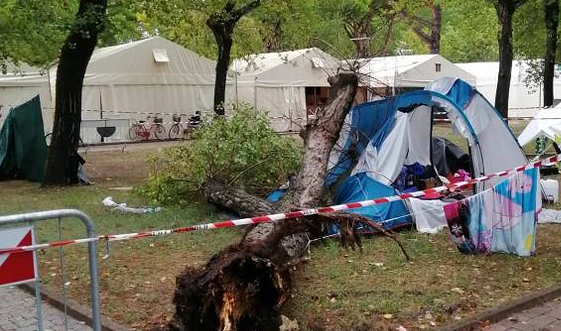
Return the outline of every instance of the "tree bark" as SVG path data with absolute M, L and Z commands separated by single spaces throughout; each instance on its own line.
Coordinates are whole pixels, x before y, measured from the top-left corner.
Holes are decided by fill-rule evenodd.
M 84 76 L 91 56 L 97 43 L 98 33 L 103 30 L 106 12 L 107 0 L 81 0 L 73 27 L 62 48 L 57 71 L 56 88 L 55 115 L 53 133 L 47 161 L 46 169 L 43 181 L 43 186 L 68 184 L 76 179 L 77 164 L 70 159 L 76 158 L 80 135 L 82 89 Z
M 220 116 L 225 115 L 224 103 L 226 94 L 226 86 L 228 69 L 230 61 L 230 54 L 233 41 L 233 31 L 238 21 L 244 16 L 259 6 L 262 0 L 254 0 L 237 9 L 235 1 L 228 1 L 222 10 L 213 14 L 207 19 L 206 23 L 213 33 L 217 44 L 217 55 L 216 74 L 214 94 L 214 110 L 216 114 Z
M 500 26 L 500 30 L 498 34 L 499 52 L 499 69 L 495 101 L 495 107 L 500 113 L 504 119 L 508 119 L 508 103 L 510 88 L 511 75 L 513 56 L 512 38 L 513 20 L 513 16 L 516 9 L 528 0 L 494 0 L 493 3 L 495 7 Z
M 203 269 L 188 268 L 178 277 L 174 298 L 176 312 L 170 326 L 170 330 L 221 330 L 225 331 L 248 330 L 278 330 L 280 322 L 280 309 L 285 301 L 290 297 L 291 285 L 290 269 L 305 253 L 309 238 L 320 236 L 321 216 L 287 220 L 280 222 L 262 223 L 250 228 L 239 244 L 232 245 L 211 258 Z M 324 181 L 329 154 L 339 136 L 339 132 L 356 94 L 358 79 L 355 73 L 344 72 L 328 79 L 332 86 L 329 105 L 318 115 L 316 122 L 309 123 L 304 134 L 303 164 L 295 180 L 290 186 L 284 198 L 278 204 L 272 204 L 250 195 L 241 190 L 233 189 L 215 181 L 208 181 L 204 186 L 202 192 L 210 202 L 236 211 L 245 216 L 275 212 L 285 212 L 318 205 L 324 201 L 325 192 Z M 354 216 L 347 215 L 344 220 L 350 223 Z M 342 231 L 348 233 L 354 230 Z
M 543 79 L 544 107 L 548 107 L 553 105 L 554 97 L 554 82 L 555 62 L 558 37 L 559 9 L 559 0 L 544 0 L 544 10 L 547 33 L 547 39 L 546 50 L 544 60 L 544 72 Z
M 431 54 L 439 54 L 440 50 L 442 15 L 441 5 L 435 4 L 433 0 L 427 0 L 423 2 L 431 9 L 431 14 L 432 16 L 430 21 L 405 11 L 400 13 L 401 18 L 406 18 L 411 25 L 411 28 L 416 35 L 428 46 Z
M 442 19 L 442 11 L 440 5 L 436 4 L 431 6 L 432 16 L 431 36 L 430 49 L 431 54 L 439 54 L 440 52 L 441 29 Z

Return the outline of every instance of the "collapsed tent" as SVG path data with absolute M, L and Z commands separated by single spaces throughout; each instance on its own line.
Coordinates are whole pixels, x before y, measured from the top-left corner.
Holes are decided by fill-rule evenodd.
M 327 183 L 336 192 L 334 203 L 339 204 L 387 196 L 400 192 L 416 191 L 440 185 L 440 176 L 446 176 L 435 165 L 431 142 L 434 111 L 445 112 L 455 131 L 468 141 L 471 169 L 464 169 L 474 177 L 507 169 L 527 163 L 527 159 L 512 133 L 499 114 L 481 94 L 465 81 L 455 78 L 445 77 L 430 83 L 425 90 L 410 92 L 382 100 L 361 104 L 352 108 L 347 117 L 338 141 L 331 155 Z M 411 223 L 410 215 L 415 212 L 402 201 L 395 201 L 391 203 L 356 209 L 351 211 L 371 218 L 389 228 Z M 491 180 L 476 185 L 475 191 L 480 191 L 495 184 L 497 180 Z M 440 210 L 438 217 L 445 217 Z M 499 140 L 502 148 L 496 148 Z
M 19 106 L 11 109 L 5 120 L 0 133 L 0 179 L 24 179 L 32 181 L 42 181 L 44 169 L 47 152 L 47 147 L 44 136 L 43 123 L 41 111 L 41 105 L 39 96 L 35 96 L 34 98 Z
M 554 141 L 556 133 L 551 127 L 561 125 L 561 105 L 556 106 L 558 107 L 547 109 L 540 109 L 538 113 L 526 127 L 518 137 L 518 141 L 521 146 L 524 146 L 536 138 L 541 137 L 546 137 Z

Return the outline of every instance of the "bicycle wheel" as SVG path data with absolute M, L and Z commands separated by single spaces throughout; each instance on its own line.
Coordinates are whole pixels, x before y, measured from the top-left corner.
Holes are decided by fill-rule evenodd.
M 181 129 L 179 125 L 177 124 L 173 124 L 169 132 L 169 139 L 175 140 L 176 139 L 180 139 L 182 135 L 181 134 Z
M 156 123 L 153 128 L 154 132 L 154 136 L 159 140 L 164 140 L 166 137 L 166 132 L 164 127 L 162 124 Z
M 132 141 L 139 141 L 140 139 L 139 140 L 138 130 L 138 126 L 136 125 L 134 125 L 130 127 L 128 133 L 129 139 Z

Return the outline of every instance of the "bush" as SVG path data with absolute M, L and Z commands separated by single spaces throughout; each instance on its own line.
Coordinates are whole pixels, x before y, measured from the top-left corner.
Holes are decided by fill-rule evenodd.
M 202 183 L 209 178 L 214 178 L 224 183 L 244 188 L 252 194 L 263 195 L 280 186 L 285 182 L 290 174 L 296 172 L 300 167 L 301 152 L 295 140 L 289 137 L 280 136 L 271 129 L 267 113 L 257 113 L 250 105 L 239 104 L 234 107 L 233 116 L 229 118 L 218 118 L 203 121 L 201 128 L 194 133 L 193 140 L 181 145 L 167 148 L 161 157 L 152 156 L 153 170 L 148 181 L 140 187 L 140 192 L 157 203 L 179 203 L 197 195 Z

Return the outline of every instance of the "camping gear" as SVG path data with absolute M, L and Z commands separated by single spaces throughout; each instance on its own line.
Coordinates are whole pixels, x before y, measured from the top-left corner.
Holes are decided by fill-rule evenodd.
M 542 187 L 544 191 L 546 199 L 551 202 L 556 203 L 558 202 L 559 184 L 557 180 L 549 179 L 545 179 L 540 181 Z
M 462 169 L 470 172 L 473 178 L 511 168 L 529 162 L 511 131 L 495 109 L 471 85 L 460 79 L 445 77 L 431 83 L 424 90 L 405 93 L 387 99 L 364 103 L 353 107 L 347 116 L 335 148 L 331 153 L 326 182 L 332 189 L 346 191 L 336 203 L 345 203 L 357 201 L 353 191 L 367 199 L 386 195 L 401 174 L 404 166 L 411 166 L 416 163 L 425 168 L 435 168 L 435 163 L 431 153 L 432 139 L 433 111 L 446 112 L 454 131 L 468 141 L 471 169 Z M 372 206 L 377 212 L 370 211 L 376 222 L 383 222 L 392 215 L 381 210 L 382 206 Z M 476 192 L 481 192 L 498 182 L 499 178 L 492 179 L 475 185 Z M 496 141 L 501 141 L 501 149 L 496 148 Z M 437 175 L 444 176 L 436 167 Z M 364 191 L 365 182 L 370 187 Z M 412 190 L 421 189 L 414 186 Z M 436 175 L 432 180 L 437 181 Z
M 466 153 L 459 147 L 447 139 L 440 137 L 432 137 L 432 160 L 439 174 L 448 178 L 449 174 L 454 175 L 461 169 L 468 172 L 471 169 L 470 158 L 468 154 Z
M 43 177 L 47 154 L 47 147 L 44 134 L 40 100 L 39 95 L 19 106 L 12 108 L 6 117 L 3 125 L 0 131 L 0 179 L 24 179 L 32 181 L 41 181 Z
M 126 203 L 119 203 L 115 202 L 111 196 L 109 196 L 102 200 L 102 204 L 107 208 L 113 211 L 119 211 L 127 213 L 142 214 L 154 213 L 161 211 L 161 207 L 157 207 L 153 208 L 149 207 L 127 207 Z
M 487 190 L 463 200 L 445 205 L 443 209 L 452 239 L 458 248 L 460 252 L 468 254 L 473 253 L 490 253 L 492 244 L 491 242 L 493 207 L 493 192 L 491 188 Z
M 514 253 L 520 256 L 529 256 L 535 251 L 535 234 L 536 230 L 538 206 L 541 208 L 540 199 L 536 199 L 539 185 L 539 170 L 535 168 L 526 170 L 524 172 L 515 174 L 495 186 L 494 191 L 494 206 L 492 252 Z
M 538 219 L 538 224 L 555 223 L 560 224 L 561 222 L 561 211 L 552 209 L 547 209 L 543 208 L 539 214 Z
M 537 194 L 539 186 L 539 169 L 533 168 L 513 175 L 489 189 L 463 200 L 445 205 L 444 210 L 453 241 L 462 253 L 485 253 L 498 252 L 515 254 L 521 256 L 529 256 L 535 251 L 535 236 L 537 220 L 538 203 Z
M 410 198 L 408 201 L 415 227 L 418 232 L 424 233 L 435 234 L 447 225 L 443 207 L 446 203 L 438 199 L 430 200 L 415 198 Z

